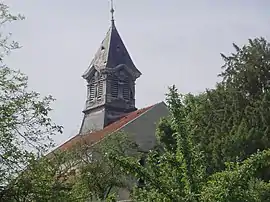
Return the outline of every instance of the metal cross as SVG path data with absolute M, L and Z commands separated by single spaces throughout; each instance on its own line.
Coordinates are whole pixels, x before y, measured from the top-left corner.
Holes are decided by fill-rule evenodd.
M 110 9 L 111 15 L 111 20 L 114 21 L 114 13 L 115 9 L 114 11 L 114 5 L 113 0 L 110 0 L 111 4 L 111 11 Z

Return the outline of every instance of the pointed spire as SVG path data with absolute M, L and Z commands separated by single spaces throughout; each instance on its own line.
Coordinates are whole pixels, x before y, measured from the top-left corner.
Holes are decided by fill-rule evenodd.
M 114 26 L 114 11 L 115 13 L 114 7 L 113 0 L 110 0 L 111 4 L 111 9 L 110 10 L 111 14 L 111 18 L 112 26 Z
M 87 80 L 93 71 L 95 69 L 99 71 L 103 69 L 109 69 L 117 67 L 119 65 L 124 65 L 128 67 L 134 74 L 137 79 L 141 74 L 141 72 L 137 69 L 132 60 L 121 38 L 115 25 L 114 17 L 114 13 L 113 0 L 110 0 L 111 6 L 110 4 L 111 10 L 111 22 L 112 22 L 111 26 L 108 31 L 93 59 L 87 69 L 82 76 L 83 78 Z

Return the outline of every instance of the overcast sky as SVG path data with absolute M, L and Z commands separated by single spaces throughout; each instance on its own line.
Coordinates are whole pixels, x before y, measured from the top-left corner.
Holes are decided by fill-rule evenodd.
M 164 100 L 168 85 L 175 84 L 181 92 L 188 92 L 197 93 L 215 85 L 222 62 L 220 52 L 227 54 L 233 51 L 232 42 L 242 46 L 250 38 L 263 36 L 269 39 L 270 33 L 270 0 L 171 0 L 115 0 L 115 15 L 117 28 L 137 68 L 142 72 L 142 76 L 137 80 L 136 91 L 136 106 L 140 108 Z M 9 29 L 13 34 L 14 38 L 20 42 L 23 48 L 13 53 L 8 59 L 8 64 L 13 68 L 19 69 L 29 76 L 29 86 L 43 95 L 52 94 L 57 100 L 53 105 L 54 111 L 52 115 L 54 120 L 65 127 L 64 134 L 56 137 L 57 144 L 77 134 L 82 120 L 82 110 L 84 106 L 86 97 L 86 84 L 81 76 L 87 68 L 105 35 L 110 25 L 109 0 L 7 0 L 3 2 L 8 4 L 15 13 L 19 12 L 27 17 L 25 21 L 13 24 Z

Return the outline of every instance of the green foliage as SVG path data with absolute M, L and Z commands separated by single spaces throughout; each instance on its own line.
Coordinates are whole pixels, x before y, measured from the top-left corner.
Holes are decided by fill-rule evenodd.
M 256 177 L 257 171 L 264 167 L 269 168 L 270 162 L 270 151 L 269 149 L 252 155 L 247 159 L 240 163 L 236 163 L 230 164 L 226 170 L 221 172 L 218 172 L 212 175 L 204 186 L 202 190 L 201 197 L 200 201 L 210 201 L 208 202 L 217 201 L 223 202 L 232 201 L 245 201 L 249 202 L 256 201 L 269 201 L 270 197 L 270 183 L 262 181 Z
M 137 146 L 134 142 L 130 140 L 126 134 L 122 132 L 118 132 L 113 134 L 106 137 L 100 142 L 94 145 L 88 145 L 86 144 L 76 150 L 76 160 L 81 155 L 81 159 L 77 167 L 78 171 L 80 174 L 77 176 L 73 191 L 77 197 L 80 196 L 80 198 L 91 200 L 97 199 L 104 200 L 112 200 L 112 195 L 116 194 L 117 197 L 117 191 L 122 188 L 125 189 L 131 189 L 129 180 L 128 176 L 122 168 L 116 162 L 111 159 L 111 156 L 117 156 L 120 158 L 131 156 L 136 156 Z
M 214 89 L 208 90 L 198 95 L 189 94 L 185 95 L 179 94 L 174 85 L 170 90 L 167 96 L 167 102 L 171 115 L 161 121 L 157 129 L 157 137 L 159 145 L 147 154 L 145 167 L 138 162 L 146 154 L 139 154 L 137 146 L 123 133 L 112 134 L 96 144 L 80 144 L 72 150 L 65 152 L 53 153 L 48 156 L 43 156 L 53 145 L 51 136 L 62 131 L 62 127 L 53 124 L 49 116 L 51 110 L 50 104 L 54 99 L 50 96 L 42 98 L 38 93 L 29 91 L 27 87 L 27 76 L 6 66 L 3 61 L 5 57 L 10 51 L 20 47 L 18 43 L 10 40 L 10 35 L 5 35 L 1 29 L 0 38 L 0 197 L 0 201 L 42 201 L 112 201 L 116 201 L 119 189 L 126 189 L 131 191 L 133 179 L 140 179 L 138 184 L 132 192 L 132 197 L 135 201 L 186 202 L 241 202 L 245 201 L 249 202 L 270 201 L 270 165 L 270 143 L 269 139 L 270 121 L 270 45 L 264 38 L 256 38 L 241 48 L 234 44 L 235 52 L 229 56 L 221 55 L 224 60 L 223 72 L 219 76 L 223 79 Z M 15 16 L 10 14 L 7 6 L 0 3 L 0 29 L 8 22 L 24 19 L 21 15 Z
M 166 100 L 172 116 L 161 121 L 157 131 L 157 137 L 160 143 L 154 150 L 149 152 L 145 168 L 135 164 L 135 159 L 128 159 L 114 158 L 122 167 L 135 176 L 144 180 L 144 188 L 136 187 L 133 193 L 134 200 L 139 201 L 214 201 L 230 201 L 234 202 L 247 201 L 270 201 L 269 188 L 269 167 L 270 143 L 269 139 L 270 115 L 270 85 L 270 44 L 264 39 L 249 40 L 248 44 L 240 48 L 234 44 L 236 52 L 229 56 L 222 55 L 225 62 L 221 76 L 223 80 L 212 89 L 197 95 L 188 94 L 184 95 L 179 94 L 174 86 L 170 90 Z
M 68 151 L 51 153 L 47 156 L 29 161 L 26 169 L 20 173 L 18 177 L 5 186 L 1 193 L 0 198 L 3 201 L 7 201 L 14 202 L 18 201 L 41 202 L 68 201 L 66 202 L 102 201 L 116 201 L 119 189 L 124 189 L 131 190 L 131 185 L 128 176 L 115 161 L 112 161 L 111 156 L 116 156 L 124 158 L 128 156 L 136 156 L 137 145 L 129 140 L 126 134 L 120 132 L 107 137 L 97 144 L 93 145 L 84 144 L 77 145 Z
M 160 144 L 158 147 L 161 148 L 165 149 L 166 151 L 175 152 L 176 152 L 176 139 L 174 135 L 176 131 L 172 128 L 170 120 L 166 118 L 162 118 L 162 119 L 159 124 L 157 128 L 157 138 Z
M 224 169 L 224 162 L 229 161 L 240 161 L 259 150 L 270 148 L 269 133 L 270 114 L 269 109 L 270 98 L 269 85 L 270 77 L 269 73 L 270 69 L 270 54 L 269 49 L 270 45 L 263 39 L 249 40 L 249 44 L 240 48 L 235 45 L 237 52 L 228 57 L 223 56 L 225 61 L 224 70 L 220 75 L 224 80 L 215 88 L 195 97 L 195 109 L 188 105 L 192 109 L 189 114 L 190 118 L 189 124 L 192 128 L 196 128 L 193 137 L 194 142 L 200 146 L 200 150 L 204 151 L 207 159 L 207 164 L 212 166 L 208 168 L 210 173 Z
M 53 146 L 52 135 L 62 132 L 62 127 L 52 123 L 49 114 L 51 110 L 50 105 L 53 100 L 52 96 L 48 96 L 43 98 L 36 92 L 29 91 L 27 87 L 27 77 L 20 72 L 12 69 L 5 65 L 4 60 L 5 56 L 11 52 L 12 50 L 20 48 L 19 44 L 11 40 L 11 34 L 5 34 L 3 30 L 6 24 L 15 21 L 24 19 L 19 15 L 16 16 L 9 13 L 9 7 L 0 2 L 0 64 L 0 148 L 0 201 L 13 201 L 13 199 L 6 197 L 14 195 L 15 198 L 15 192 L 21 194 L 21 189 L 28 189 L 28 185 L 32 180 L 24 180 L 23 185 L 19 179 L 20 185 L 18 188 L 16 178 L 21 179 L 25 174 L 20 175 L 27 165 L 31 165 L 29 169 L 32 170 L 32 164 L 37 170 L 34 172 L 40 172 L 34 162 L 36 161 L 42 156 Z M 23 201 L 20 199 L 15 199 L 18 201 Z
M 5 189 L 2 193 L 1 200 L 14 202 L 17 201 L 41 202 L 54 201 L 74 201 L 70 192 L 71 188 L 71 183 L 67 179 L 67 175 L 74 164 L 69 155 L 63 153 L 61 154 L 59 153 L 54 155 L 50 158 L 45 157 L 38 159 L 33 159 L 28 165 L 27 169 L 20 173 L 18 177 L 11 182 Z
M 3 31 L 8 22 L 9 23 L 20 20 L 22 20 L 25 18 L 21 15 L 14 15 L 9 12 L 9 7 L 3 3 L 1 1 L 0 6 L 0 28 L 1 32 L 0 37 L 0 61 L 3 62 L 4 57 L 8 55 L 12 50 L 17 49 L 20 47 L 18 42 L 14 41 L 11 40 L 11 33 L 6 33 Z M 4 66 L 3 64 L 0 66 Z
M 0 155 L 1 161 L 0 176 L 0 180 L 2 183 L 14 177 L 14 175 L 26 165 L 28 161 L 32 159 L 34 154 L 43 155 L 46 151 L 53 146 L 52 143 L 51 136 L 61 131 L 62 127 L 52 124 L 49 116 L 50 104 L 53 99 L 50 97 L 40 98 L 39 94 L 35 92 L 27 92 L 27 80 L 25 76 L 6 67 L 2 67 L 0 71 L 0 126 L 1 130 L 0 135 L 0 146 L 1 150 Z

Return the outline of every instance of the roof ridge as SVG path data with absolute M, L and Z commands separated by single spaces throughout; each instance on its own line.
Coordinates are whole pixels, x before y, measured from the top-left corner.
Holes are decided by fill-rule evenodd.
M 69 148 L 73 146 L 77 143 L 81 143 L 80 140 L 84 140 L 86 141 L 90 140 L 90 137 L 92 137 L 94 142 L 98 142 L 105 137 L 105 136 L 121 129 L 126 125 L 133 121 L 157 105 L 155 104 L 154 104 L 137 110 L 129 113 L 121 118 L 119 120 L 112 123 L 101 130 L 96 131 L 87 133 L 82 136 L 80 133 L 74 136 L 62 144 L 57 146 L 53 151 L 49 152 L 51 153 L 55 151 L 60 150 L 64 151 Z
M 139 116 L 136 116 L 132 119 L 127 122 L 114 130 L 111 131 L 104 135 L 105 136 L 101 138 L 92 145 L 94 145 L 98 143 L 108 136 L 116 132 L 117 132 L 123 128 L 127 125 L 134 121 L 143 115 L 157 105 L 158 104 L 156 104 L 143 108 L 137 110 L 129 113 L 128 115 L 127 113 L 127 117 L 129 114 L 132 114 L 136 112 L 138 113 L 135 113 Z M 122 118 L 115 122 L 107 126 L 108 127 L 119 121 L 120 123 L 121 119 L 125 118 L 126 117 L 122 117 Z M 140 111 L 141 113 L 137 112 Z M 89 136 L 91 134 L 90 132 Z M 103 129 L 104 130 L 106 127 Z

